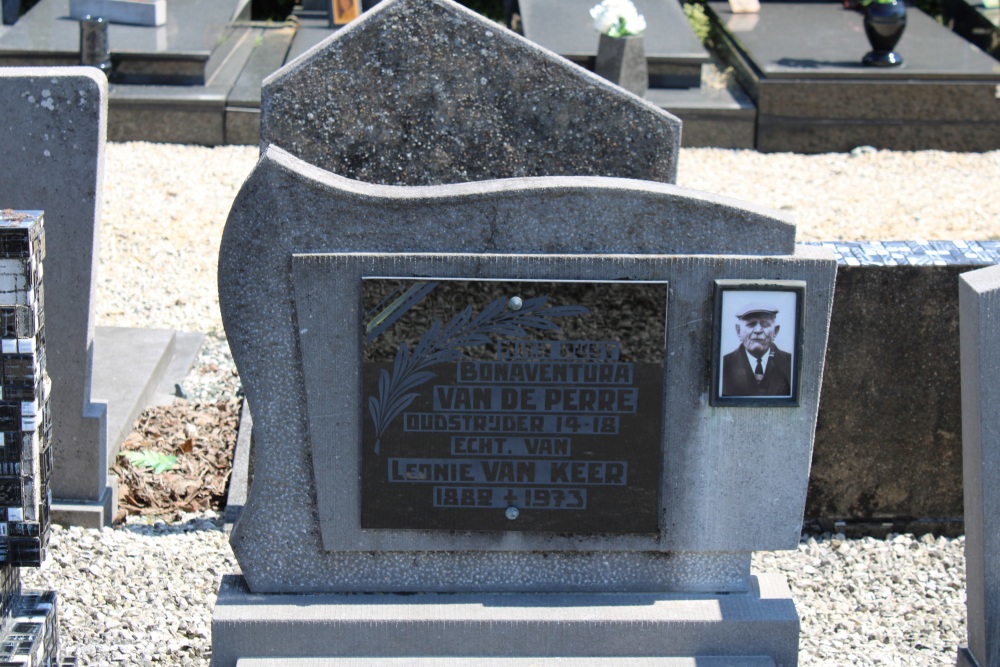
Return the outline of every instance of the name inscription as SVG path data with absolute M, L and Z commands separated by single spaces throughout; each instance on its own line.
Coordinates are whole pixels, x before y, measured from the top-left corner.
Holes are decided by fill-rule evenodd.
M 665 284 L 368 280 L 364 281 L 366 320 L 362 500 L 362 528 L 587 532 L 657 532 L 664 332 L 666 293 Z

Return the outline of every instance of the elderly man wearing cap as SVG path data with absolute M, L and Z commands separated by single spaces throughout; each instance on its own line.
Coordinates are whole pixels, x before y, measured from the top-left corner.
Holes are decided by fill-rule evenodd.
M 780 349 L 773 343 L 781 327 L 774 323 L 778 310 L 769 304 L 761 303 L 751 303 L 737 311 L 736 331 L 741 341 L 740 347 L 723 357 L 722 384 L 722 396 L 791 396 L 791 354 Z

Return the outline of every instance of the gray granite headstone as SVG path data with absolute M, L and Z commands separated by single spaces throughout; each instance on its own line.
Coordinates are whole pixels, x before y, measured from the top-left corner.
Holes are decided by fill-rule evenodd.
M 213 665 L 230 667 L 240 658 L 291 656 L 767 656 L 774 664 L 796 664 L 799 621 L 783 581 L 750 575 L 751 551 L 795 548 L 799 541 L 836 264 L 827 250 L 795 246 L 795 227 L 779 213 L 674 186 L 679 128 L 675 119 L 446 0 L 389 0 L 268 80 L 264 90 L 261 158 L 234 202 L 220 248 L 219 289 L 223 321 L 254 420 L 254 478 L 231 541 L 243 575 L 224 580 L 213 622 Z M 361 506 L 373 494 L 363 477 L 366 459 L 378 476 L 386 462 L 361 445 L 368 416 L 393 402 L 365 394 L 363 282 L 382 278 L 493 283 L 655 284 L 659 334 L 650 338 L 657 357 L 653 392 L 644 394 L 658 428 L 646 441 L 655 473 L 642 498 L 651 522 L 639 530 L 508 530 L 511 506 L 490 509 L 501 529 L 366 525 Z M 754 288 L 802 289 L 796 357 L 801 368 L 796 400 L 721 406 L 714 399 L 713 349 L 717 329 L 717 290 L 735 282 Z M 612 447 L 632 448 L 623 436 Z
M 106 403 L 91 400 L 94 324 L 92 296 L 96 279 L 98 228 L 102 193 L 108 86 L 105 76 L 94 68 L 0 68 L 0 144 L 3 148 L 5 167 L 0 170 L 0 206 L 44 210 L 47 230 L 46 303 L 45 337 L 52 388 L 53 443 L 55 466 L 52 477 L 53 498 L 69 500 L 79 512 L 95 514 L 98 525 L 110 521 L 117 498 L 108 475 Z
M 958 665 L 991 667 L 1000 664 L 1000 419 L 996 407 L 1000 401 L 997 379 L 1000 368 L 1000 265 L 963 274 L 959 281 L 962 394 L 962 423 L 966 542 L 965 546 L 966 568 L 968 647 L 960 649 Z
M 264 81 L 261 106 L 261 151 L 273 143 L 311 164 L 358 181 L 391 185 L 425 185 L 544 175 L 616 176 L 674 183 L 681 129 L 678 119 L 463 7 L 444 0 L 407 0 L 399 2 L 385 1 Z

